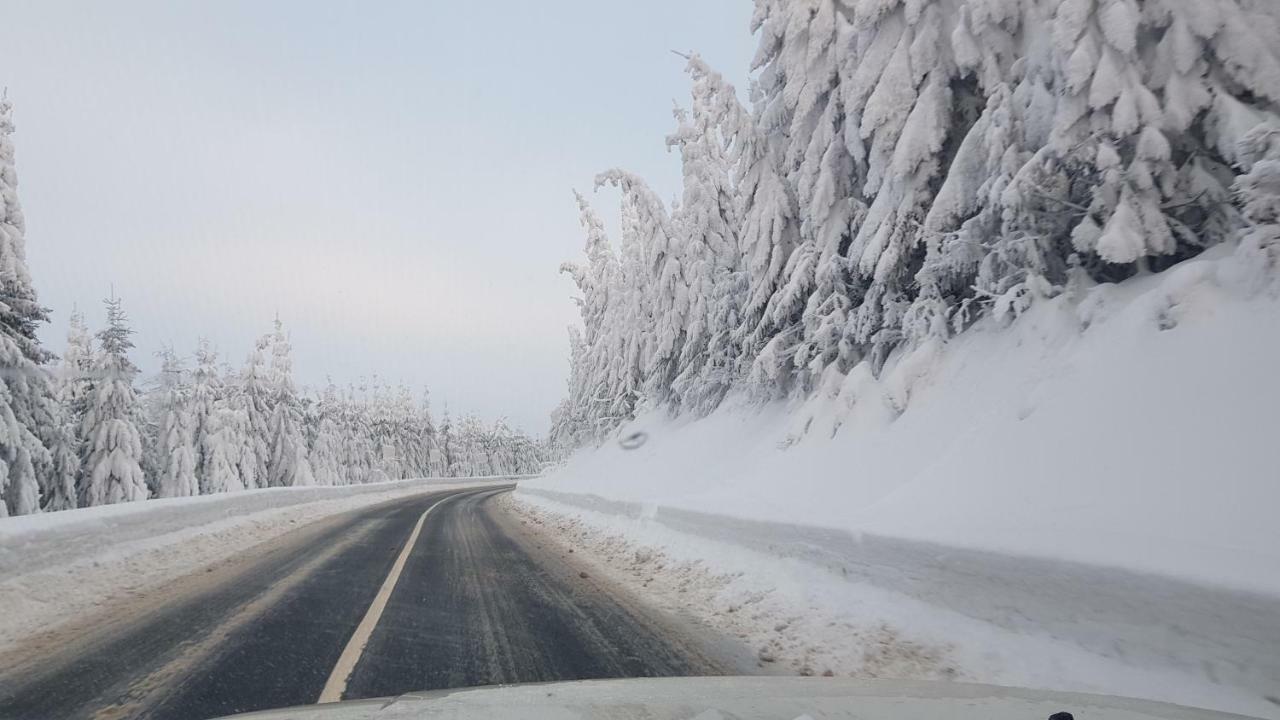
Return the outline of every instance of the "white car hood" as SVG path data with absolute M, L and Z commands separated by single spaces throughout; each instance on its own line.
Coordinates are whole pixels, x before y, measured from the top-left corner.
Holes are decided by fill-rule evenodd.
M 1044 720 L 1060 710 L 1072 713 L 1077 720 L 1238 720 L 1244 716 L 1141 700 L 1084 694 L 1042 691 L 971 684 L 788 677 L 719 677 L 603 680 L 511 685 L 412 693 L 393 698 L 307 706 L 233 716 L 240 720 L 366 720 L 450 719 L 461 720 L 583 720 L 589 718 L 614 718 L 626 720 L 819 720 L 843 718 L 865 720 Z

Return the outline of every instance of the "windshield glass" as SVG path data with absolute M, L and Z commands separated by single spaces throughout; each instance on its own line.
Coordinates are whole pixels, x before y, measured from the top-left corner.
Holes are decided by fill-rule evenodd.
M 48 0 L 0 8 L 0 719 L 203 718 L 416 694 L 406 714 L 566 704 L 603 715 L 624 697 L 663 716 L 834 716 L 920 702 L 918 713 L 1090 718 L 1085 706 L 1171 718 L 1211 711 L 1280 719 L 1280 486 L 1275 447 L 1280 421 L 1280 7 L 1275 0 L 659 0 L 640 2 L 115 2 Z M 625 681 L 488 695 L 431 692 L 587 680 Z

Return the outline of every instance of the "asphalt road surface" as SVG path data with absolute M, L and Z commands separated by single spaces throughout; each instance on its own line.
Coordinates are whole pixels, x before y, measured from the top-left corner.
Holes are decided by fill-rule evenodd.
M 596 678 L 720 674 L 726 669 L 701 647 L 667 623 L 540 546 L 489 501 L 504 489 L 427 494 L 368 508 L 294 531 L 246 562 L 197 574 L 175 584 L 171 595 L 127 620 L 108 621 L 37 657 L 25 658 L 0 677 L 0 719 L 86 718 L 180 718 L 188 720 L 330 700 L 378 697 L 420 690 L 502 683 Z

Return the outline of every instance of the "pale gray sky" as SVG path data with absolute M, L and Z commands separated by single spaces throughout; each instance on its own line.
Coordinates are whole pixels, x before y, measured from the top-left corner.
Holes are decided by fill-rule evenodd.
M 330 374 L 341 383 L 372 375 L 432 388 L 437 406 L 507 418 L 531 431 L 544 432 L 548 413 L 563 393 L 567 364 L 566 326 L 575 319 L 571 282 L 556 273 L 561 260 L 579 258 L 582 241 L 570 188 L 588 190 L 595 172 L 617 165 L 646 175 L 665 199 L 679 191 L 679 165 L 662 141 L 672 127 L 671 102 L 688 97 L 682 61 L 669 50 L 697 50 L 743 88 L 754 43 L 749 33 L 750 0 L 343 2 L 294 1 L 142 2 L 8 1 L 0 25 L 0 78 L 15 106 L 17 157 L 31 271 L 55 322 L 42 333 L 51 350 L 62 351 L 69 310 L 78 303 L 96 326 L 102 318 L 101 301 L 113 283 L 137 329 L 135 360 L 149 371 L 162 344 L 189 351 L 203 334 L 238 365 L 278 311 L 292 333 L 300 382 L 315 385 Z M 610 215 L 617 198 L 602 192 L 598 199 Z

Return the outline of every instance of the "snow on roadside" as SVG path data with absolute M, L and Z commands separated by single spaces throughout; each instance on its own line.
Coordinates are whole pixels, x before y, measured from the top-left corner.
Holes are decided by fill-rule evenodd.
M 122 599 L 144 595 L 187 573 L 227 559 L 296 528 L 333 515 L 414 494 L 506 480 L 447 482 L 435 480 L 407 480 L 356 486 L 265 489 L 233 493 L 120 504 L 0 519 L 0 654 L 28 638 L 53 629 L 66 621 L 79 620 Z
M 508 496 L 499 500 L 543 534 L 546 540 L 575 553 L 576 560 L 617 581 L 662 610 L 696 621 L 752 649 L 755 672 L 807 675 L 849 675 L 857 677 L 907 677 L 923 679 L 958 679 L 951 648 L 941 644 L 928 644 L 885 623 L 869 625 L 813 611 L 792 591 L 799 589 L 766 582 L 779 576 L 764 572 L 745 572 L 733 559 L 739 552 L 724 545 L 702 544 L 694 546 L 670 533 L 663 547 L 639 544 L 608 528 L 612 521 L 589 512 L 569 511 L 543 499 L 523 496 L 517 502 Z M 824 634 L 837 635 L 833 642 L 814 642 Z
M 620 520 L 618 516 L 567 506 L 536 494 L 520 493 L 500 499 L 545 539 L 596 574 L 609 579 L 661 610 L 679 615 L 716 635 L 741 642 L 754 652 L 754 673 L 766 674 L 824 675 L 911 680 L 954 680 L 1011 686 L 1141 697 L 1268 718 L 1280 718 L 1280 708 L 1254 692 L 1164 668 L 1145 667 L 1086 651 L 1068 640 L 1012 631 L 897 593 L 847 580 L 807 562 L 790 560 L 672 531 L 652 522 Z
M 646 433 L 639 449 L 611 444 L 580 451 L 560 467 L 520 486 L 513 498 L 592 554 L 643 590 L 754 646 L 788 671 L 928 678 L 949 675 L 983 682 L 1138 696 L 1280 718 L 1280 631 L 1271 619 L 1280 607 L 1280 496 L 1275 449 L 1280 390 L 1274 367 L 1280 352 L 1280 287 L 1266 276 L 1262 260 L 1223 244 L 1168 270 L 1116 284 L 1081 287 L 1038 303 L 1008 326 L 989 317 L 945 345 L 928 345 L 890 361 L 877 378 L 861 364 L 846 376 L 831 373 L 811 398 L 757 408 L 728 403 L 706 419 L 644 415 L 619 431 Z M 822 533 L 843 535 L 855 547 L 873 539 L 925 548 L 909 564 L 879 563 L 873 577 L 842 578 L 829 567 L 800 560 L 832 554 L 804 543 Z M 723 532 L 738 520 L 802 528 L 785 553 Z M 660 575 L 634 562 L 637 553 L 664 553 Z M 985 589 L 986 577 L 1004 584 Z
M 1251 279 L 1261 261 L 1236 254 L 1225 244 L 1165 271 L 1116 284 L 1083 288 L 1036 304 L 1007 328 L 988 318 L 942 347 L 928 346 L 890 362 L 877 379 L 861 364 L 846 377 L 833 373 L 811 399 L 759 408 L 727 405 L 705 419 L 667 418 L 662 411 L 642 416 L 620 432 L 645 431 L 649 441 L 634 451 L 610 444 L 576 453 L 563 466 L 525 485 L 548 490 L 757 520 L 811 525 L 992 551 L 1117 567 L 1280 596 L 1280 486 L 1275 443 L 1280 426 L 1280 387 L 1274 362 L 1280 355 L 1280 288 Z

